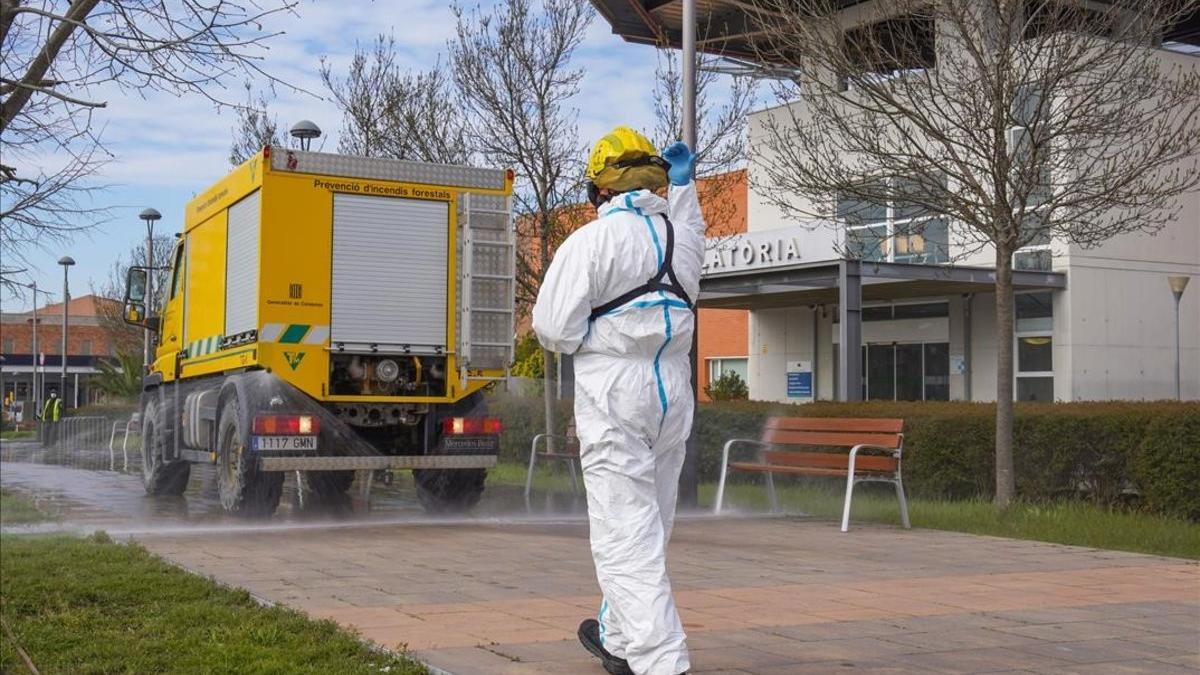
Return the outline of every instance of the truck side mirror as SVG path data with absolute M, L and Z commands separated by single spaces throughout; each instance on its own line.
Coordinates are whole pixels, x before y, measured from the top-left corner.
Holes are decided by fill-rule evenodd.
M 157 332 L 160 322 L 159 317 L 151 317 L 147 316 L 144 304 L 130 301 L 127 301 L 124 306 L 122 317 L 125 323 L 142 327 L 152 332 Z
M 124 301 L 127 307 L 132 303 L 145 305 L 146 295 L 148 280 L 148 269 L 140 267 L 130 267 L 127 272 L 126 287 Z

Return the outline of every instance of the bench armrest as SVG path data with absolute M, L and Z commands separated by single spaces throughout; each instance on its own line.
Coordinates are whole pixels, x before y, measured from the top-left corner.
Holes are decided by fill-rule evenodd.
M 750 439 L 731 439 L 724 444 L 722 454 L 722 473 L 725 470 L 731 449 L 736 445 L 747 445 L 756 447 L 760 449 L 766 449 L 772 447 L 771 444 L 756 440 Z
M 877 450 L 886 452 L 898 460 L 902 459 L 903 437 L 901 433 L 899 446 L 895 448 L 870 444 L 860 444 L 852 447 L 849 454 L 848 467 L 848 472 L 851 478 L 854 475 L 856 458 L 860 450 Z M 899 476 L 900 469 L 900 465 L 898 461 L 896 473 Z
M 550 434 L 542 433 L 533 437 L 531 445 L 531 453 L 536 453 L 539 440 L 548 445 L 550 440 L 562 441 L 566 445 L 578 445 L 579 442 L 577 437 L 557 434 Z

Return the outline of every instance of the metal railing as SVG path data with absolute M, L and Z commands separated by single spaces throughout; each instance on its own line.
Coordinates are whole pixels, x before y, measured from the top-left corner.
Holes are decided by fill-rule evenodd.
M 109 442 L 110 470 L 115 470 L 115 441 L 119 432 L 122 437 L 121 449 L 123 457 L 123 466 L 122 471 L 129 472 L 129 456 L 128 451 L 129 439 L 132 434 L 137 434 L 140 440 L 141 429 L 139 413 L 134 413 L 130 419 L 124 422 L 117 420 L 113 421 Z
M 54 422 L 38 421 L 38 446 L 25 461 L 34 461 L 38 463 L 55 464 L 90 470 L 130 471 L 129 436 L 137 434 L 140 426 L 136 419 L 118 420 L 100 416 L 66 417 Z M 119 468 L 116 461 L 115 442 L 117 433 L 123 433 L 122 452 L 122 464 Z M 141 457 L 135 451 L 135 462 Z

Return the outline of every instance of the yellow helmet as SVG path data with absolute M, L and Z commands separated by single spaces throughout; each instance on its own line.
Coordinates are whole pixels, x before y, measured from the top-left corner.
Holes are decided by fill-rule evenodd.
M 657 189 L 667 185 L 666 163 L 658 155 L 657 149 L 645 136 L 627 126 L 618 126 L 603 137 L 593 146 L 585 176 L 598 187 L 624 191 L 643 188 Z

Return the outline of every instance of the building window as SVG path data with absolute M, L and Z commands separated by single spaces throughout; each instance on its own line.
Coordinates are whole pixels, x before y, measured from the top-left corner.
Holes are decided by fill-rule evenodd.
M 861 313 L 862 321 L 866 322 L 911 319 L 944 318 L 949 316 L 949 302 L 932 302 L 930 303 L 916 303 L 873 305 L 863 306 Z M 839 314 L 834 313 L 832 323 L 836 324 L 840 322 Z
M 1052 402 L 1054 398 L 1053 369 L 1053 297 L 1051 292 L 1023 293 L 1015 296 L 1016 308 L 1015 338 L 1016 342 L 1016 368 L 1015 377 L 1016 399 L 1022 401 L 1039 401 Z
M 80 355 L 89 356 L 92 354 L 92 349 L 93 345 L 91 340 L 82 340 L 80 344 L 79 353 Z
M 1048 149 L 1048 143 L 1045 138 L 1047 112 L 1044 91 L 1035 85 L 1025 85 L 1018 88 L 1012 108 L 1012 120 L 1015 124 L 1009 128 L 1008 144 L 1013 157 L 1013 177 L 1010 189 L 1014 195 L 1025 195 L 1024 205 L 1027 210 L 1021 226 L 1021 240 L 1013 258 L 1013 268 L 1019 270 L 1047 271 L 1052 269 L 1051 234 L 1044 207 L 1053 195 L 1052 177 L 1045 155 Z M 1042 153 L 1036 165 L 1034 152 Z M 1014 198 L 1014 206 L 1020 206 L 1022 202 Z
M 923 264 L 939 264 L 949 262 L 948 220 L 937 216 L 923 206 L 900 198 L 881 204 L 855 197 L 846 196 L 838 200 L 835 217 L 846 227 L 846 253 L 849 258 L 871 261 Z M 889 185 L 880 185 L 877 189 L 882 194 L 915 195 L 920 188 L 916 182 L 896 180 Z
M 170 294 L 171 299 L 175 298 L 180 289 L 183 267 L 183 245 L 181 244 L 176 247 L 174 254 L 171 273 Z
M 885 343 L 864 345 L 862 351 L 862 395 L 865 400 L 949 400 L 949 343 L 940 342 L 936 343 Z M 834 387 L 836 393 L 839 382 L 840 345 L 833 344 Z
M 744 383 L 748 383 L 748 357 L 718 357 L 707 359 L 708 363 L 709 383 L 713 383 L 723 375 L 729 372 L 735 372 Z
M 12 338 L 4 338 L 2 348 L 2 353 L 7 354 L 15 354 L 15 340 Z

